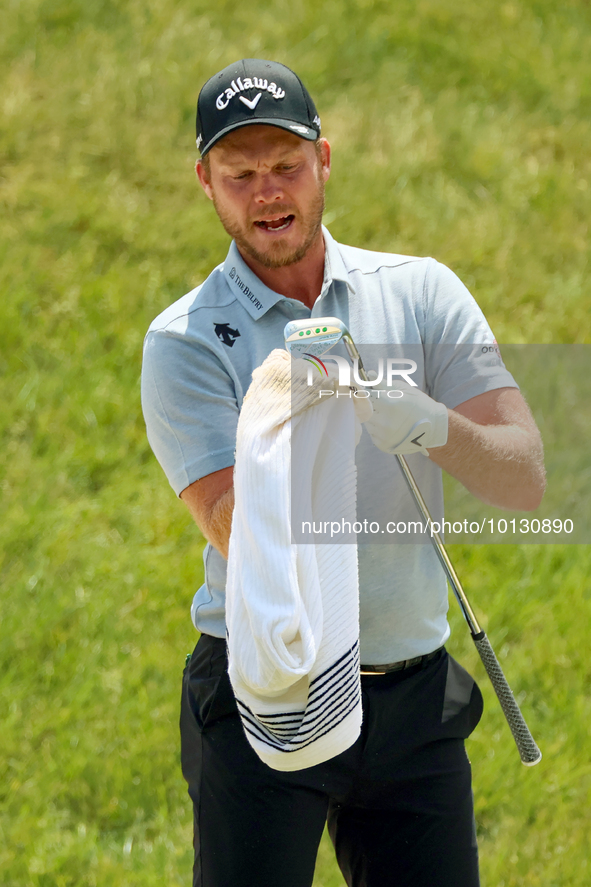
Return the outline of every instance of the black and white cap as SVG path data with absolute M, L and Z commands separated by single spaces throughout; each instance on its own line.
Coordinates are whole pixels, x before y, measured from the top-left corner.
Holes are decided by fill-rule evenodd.
M 257 59 L 244 59 L 230 65 L 207 81 L 199 93 L 196 123 L 197 147 L 203 157 L 213 145 L 231 131 L 250 124 L 267 124 L 283 128 L 307 140 L 316 140 L 320 135 L 321 129 L 320 120 L 311 97 L 299 78 L 294 72 L 280 63 Z

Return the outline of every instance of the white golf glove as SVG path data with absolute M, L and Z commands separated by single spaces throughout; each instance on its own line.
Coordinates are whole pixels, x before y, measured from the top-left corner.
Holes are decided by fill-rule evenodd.
M 382 451 L 392 454 L 409 454 L 419 452 L 428 457 L 428 448 L 443 446 L 447 442 L 448 432 L 448 411 L 444 405 L 434 400 L 418 388 L 402 384 L 397 389 L 371 389 L 372 416 L 364 423 L 374 443 Z

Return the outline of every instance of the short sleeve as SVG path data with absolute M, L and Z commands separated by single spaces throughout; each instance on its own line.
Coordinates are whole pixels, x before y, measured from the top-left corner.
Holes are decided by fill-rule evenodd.
M 450 269 L 434 260 L 428 260 L 423 295 L 425 323 L 424 341 L 425 370 L 427 390 L 431 396 L 451 409 L 480 394 L 503 387 L 519 388 L 513 377 L 504 366 L 499 347 L 484 314 L 466 287 Z
M 145 338 L 141 385 L 142 407 L 146 424 L 148 441 L 177 496 L 195 480 L 234 464 L 236 433 L 239 412 L 235 382 L 215 353 L 202 344 L 188 340 L 164 330 L 149 331 Z

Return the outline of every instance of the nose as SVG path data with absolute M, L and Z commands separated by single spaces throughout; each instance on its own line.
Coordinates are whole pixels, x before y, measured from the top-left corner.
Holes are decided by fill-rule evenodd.
M 281 180 L 279 176 L 271 172 L 258 176 L 257 179 L 254 197 L 256 203 L 262 205 L 267 205 L 274 202 L 281 202 L 284 198 L 284 192 Z

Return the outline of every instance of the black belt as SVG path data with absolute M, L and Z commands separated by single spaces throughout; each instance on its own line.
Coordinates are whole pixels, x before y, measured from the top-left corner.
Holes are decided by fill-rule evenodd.
M 383 674 L 406 669 L 415 666 L 425 664 L 439 654 L 443 648 L 443 646 L 430 653 L 409 659 L 387 664 L 367 665 L 361 664 L 360 667 L 361 674 Z

